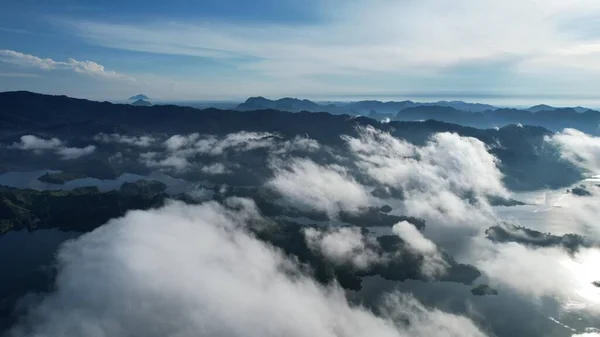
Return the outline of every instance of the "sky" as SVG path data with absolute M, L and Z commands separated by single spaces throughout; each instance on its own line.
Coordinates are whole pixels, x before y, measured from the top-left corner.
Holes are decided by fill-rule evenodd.
M 288 96 L 325 100 L 353 100 L 366 98 L 427 100 L 434 99 L 464 99 L 489 103 L 524 104 L 550 103 L 554 104 L 600 106 L 597 89 L 600 85 L 600 0 L 236 0 L 162 1 L 22 0 L 18 1 L 0 0 L 0 91 L 23 90 L 101 100 L 122 100 L 139 92 L 158 100 L 240 100 L 250 96 L 277 98 Z

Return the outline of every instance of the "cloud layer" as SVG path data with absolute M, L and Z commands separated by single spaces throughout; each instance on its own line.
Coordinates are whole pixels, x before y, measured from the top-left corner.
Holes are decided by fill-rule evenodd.
M 319 165 L 308 159 L 294 159 L 286 161 L 274 161 L 272 164 L 275 176 L 265 184 L 272 188 L 282 195 L 286 204 L 307 211 L 318 211 L 326 213 L 333 218 L 343 211 L 354 213 L 371 204 L 371 197 L 364 187 L 355 180 L 342 166 L 330 165 L 325 166 Z
M 116 134 L 109 134 L 101 133 L 94 136 L 94 140 L 105 143 L 119 143 L 139 147 L 148 147 L 155 143 L 156 139 L 150 136 L 131 136 Z
M 21 137 L 20 142 L 14 143 L 11 147 L 16 149 L 32 151 L 36 153 L 41 153 L 44 151 L 53 151 L 64 160 L 76 159 L 91 154 L 97 149 L 92 144 L 82 148 L 70 147 L 66 146 L 66 144 L 56 138 L 46 139 L 40 138 L 33 135 L 26 135 Z
M 60 336 L 68 335 L 89 336 L 195 336 L 200 335 L 221 336 L 362 336 L 366 335 L 389 336 L 486 336 L 468 318 L 428 309 L 408 295 L 389 294 L 381 307 L 382 316 L 376 316 L 369 310 L 348 304 L 341 290 L 334 286 L 324 287 L 317 284 L 298 270 L 295 263 L 249 234 L 245 228 L 248 222 L 258 221 L 259 217 L 253 204 L 247 200 L 229 199 L 226 207 L 213 202 L 191 207 L 176 202 L 158 210 L 129 212 L 124 218 L 112 220 L 109 224 L 64 245 L 59 252 L 60 271 L 56 281 L 56 290 L 31 308 L 28 315 L 9 335 L 13 337 L 29 335 Z
M 494 217 L 488 205 L 487 196 L 498 196 L 505 197 L 509 195 L 502 182 L 502 175 L 497 166 L 498 160 L 488 152 L 485 144 L 474 138 L 464 137 L 451 133 L 441 133 L 433 134 L 424 146 L 418 146 L 371 127 L 359 129 L 359 137 L 343 137 L 355 158 L 359 170 L 377 184 L 387 189 L 400 191 L 402 195 L 401 210 L 407 214 L 423 218 L 437 225 L 454 227 L 473 227 L 481 230 Z
M 361 229 L 356 227 L 342 227 L 340 228 L 333 228 L 326 230 L 320 230 L 313 228 L 306 228 L 304 231 L 305 238 L 309 248 L 321 253 L 326 259 L 338 265 L 350 265 L 359 270 L 365 269 L 374 263 L 379 262 L 382 258 L 374 248 L 377 244 L 373 241 L 371 241 L 361 233 Z
M 214 163 L 207 165 L 196 165 L 196 157 L 214 157 L 233 155 L 256 150 L 267 150 L 270 155 L 276 156 L 287 155 L 299 151 L 308 153 L 317 151 L 320 147 L 319 143 L 312 139 L 305 137 L 298 137 L 288 140 L 284 140 L 278 135 L 265 132 L 242 132 L 232 133 L 222 136 L 195 133 L 186 135 L 173 135 L 163 142 L 164 152 L 149 152 L 141 154 L 139 160 L 148 167 L 169 169 L 181 172 L 195 168 L 205 173 L 214 175 L 230 173 L 230 170 L 222 163 Z
M 600 138 L 588 135 L 575 129 L 568 128 L 559 133 L 546 137 L 545 140 L 558 147 L 563 158 L 579 166 L 590 173 L 600 174 Z
M 423 256 L 424 260 L 421 266 L 421 271 L 424 276 L 433 278 L 444 274 L 449 266 L 442 257 L 436 245 L 431 241 L 423 236 L 423 234 L 412 224 L 404 221 L 393 226 L 392 232 L 400 237 L 408 246 L 408 249 L 419 255 Z

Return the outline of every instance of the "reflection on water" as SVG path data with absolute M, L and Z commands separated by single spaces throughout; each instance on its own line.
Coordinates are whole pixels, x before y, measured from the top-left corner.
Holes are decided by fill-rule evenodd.
M 378 276 L 363 278 L 363 289 L 357 293 L 349 292 L 349 298 L 368 305 L 374 305 L 379 301 L 382 293 L 396 290 L 405 293 L 411 293 L 416 298 L 427 306 L 440 308 L 442 310 L 468 316 L 481 325 L 484 330 L 493 332 L 489 335 L 494 335 L 502 337 L 531 336 L 543 336 L 570 337 L 575 332 L 584 333 L 586 328 L 600 324 L 600 319 L 596 317 L 587 317 L 571 312 L 562 312 L 560 303 L 550 299 L 544 299 L 537 301 L 533 301 L 506 288 L 499 287 L 499 296 L 475 296 L 470 293 L 471 286 L 455 283 L 445 282 L 427 283 L 420 281 L 408 280 L 404 282 L 398 282 L 388 281 Z
M 584 180 L 574 186 L 585 185 L 593 195 L 582 197 L 566 192 L 567 189 L 557 190 L 546 190 L 530 192 L 514 193 L 513 198 L 529 204 L 524 206 L 504 207 L 495 207 L 497 218 L 542 232 L 549 232 L 556 235 L 562 235 L 570 233 L 591 236 L 600 235 L 600 224 L 597 220 L 600 213 L 600 196 L 595 181 Z

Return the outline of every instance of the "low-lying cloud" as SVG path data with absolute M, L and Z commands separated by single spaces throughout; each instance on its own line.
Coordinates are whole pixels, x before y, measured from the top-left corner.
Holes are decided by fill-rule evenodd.
M 131 136 L 116 134 L 111 134 L 101 133 L 94 136 L 94 140 L 105 143 L 117 143 L 124 144 L 132 146 L 141 147 L 148 147 L 152 145 L 156 142 L 156 139 L 150 136 Z
M 45 151 L 52 151 L 61 157 L 61 159 L 66 160 L 76 159 L 91 154 L 97 149 L 92 144 L 82 148 L 70 147 L 60 140 L 56 138 L 46 139 L 37 137 L 33 135 L 25 135 L 20 138 L 20 142 L 14 142 L 11 148 L 29 151 L 33 151 L 34 153 L 39 154 Z
M 575 129 L 567 128 L 561 132 L 545 138 L 546 141 L 558 147 L 561 152 L 561 156 L 565 159 L 591 173 L 600 174 L 600 138 L 588 135 Z
M 600 272 L 595 266 L 600 256 L 600 250 L 584 248 L 570 257 L 563 249 L 556 247 L 531 248 L 515 243 L 493 244 L 486 242 L 479 242 L 480 247 L 473 246 L 472 251 L 478 261 L 476 263 L 479 269 L 489 277 L 492 284 L 500 285 L 514 289 L 522 295 L 536 299 L 544 297 L 550 297 L 557 298 L 566 308 L 570 305 L 580 305 L 582 309 L 598 313 L 600 309 L 600 293 L 592 283 L 600 279 Z
M 391 201 L 401 213 L 422 218 L 428 221 L 426 232 L 429 238 L 449 250 L 458 250 L 470 236 L 478 234 L 494 223 L 495 216 L 487 200 L 488 195 L 508 197 L 509 193 L 502 184 L 502 174 L 498 168 L 498 160 L 488 152 L 485 144 L 475 138 L 463 137 L 453 133 L 434 133 L 423 146 L 418 146 L 371 127 L 358 128 L 358 137 L 343 136 L 356 161 L 359 171 L 372 180 L 374 184 L 382 187 L 401 191 L 403 198 L 400 202 Z
M 311 228 L 306 228 L 303 232 L 309 248 L 322 254 L 328 260 L 338 265 L 350 265 L 359 270 L 367 269 L 371 265 L 381 260 L 382 258 L 375 248 L 377 247 L 377 243 L 369 237 L 363 235 L 360 228 L 354 227 L 341 227 L 322 230 Z
M 285 140 L 275 134 L 264 132 L 250 132 L 242 131 L 223 136 L 209 135 L 196 133 L 185 135 L 174 135 L 163 142 L 164 153 L 154 152 L 145 153 L 140 156 L 140 162 L 150 167 L 161 167 L 178 171 L 184 171 L 192 169 L 197 169 L 208 174 L 225 174 L 231 171 L 221 164 L 212 164 L 208 166 L 196 165 L 195 160 L 197 156 L 217 157 L 261 149 L 267 150 L 270 155 L 277 156 L 285 155 L 299 151 L 306 152 L 314 152 L 320 148 L 319 142 L 306 137 L 296 137 L 290 140 Z
M 467 318 L 427 308 L 408 295 L 389 294 L 382 306 L 380 317 L 362 307 L 349 304 L 337 285 L 323 287 L 301 272 L 297 265 L 278 250 L 259 241 L 247 231 L 248 224 L 260 220 L 255 206 L 249 200 L 229 199 L 224 206 L 212 201 L 195 207 L 175 202 L 157 210 L 129 212 L 125 217 L 112 220 L 106 225 L 62 246 L 58 254 L 59 270 L 55 290 L 29 309 L 28 313 L 8 335 L 12 337 L 38 335 L 51 336 L 182 336 L 347 336 L 428 336 L 484 337 L 484 333 Z
M 308 159 L 297 159 L 286 161 L 274 161 L 272 165 L 275 176 L 265 184 L 283 196 L 285 203 L 306 211 L 318 211 L 327 213 L 331 217 L 336 217 L 342 211 L 354 213 L 365 207 L 370 205 L 372 198 L 363 186 L 356 181 L 343 167 L 336 165 L 319 165 Z
M 394 234 L 398 235 L 407 245 L 409 250 L 424 257 L 421 266 L 421 271 L 423 275 L 432 279 L 438 276 L 445 274 L 446 270 L 449 266 L 447 263 L 442 257 L 435 243 L 424 237 L 423 234 L 412 224 L 404 221 L 393 226 L 392 230 Z

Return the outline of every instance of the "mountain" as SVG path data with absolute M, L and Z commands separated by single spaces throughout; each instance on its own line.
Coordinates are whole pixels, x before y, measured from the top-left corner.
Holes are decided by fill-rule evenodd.
M 466 124 L 489 123 L 488 117 L 512 119 L 513 115 L 528 114 L 535 117 L 536 114 L 519 110 L 501 110 L 485 113 L 473 113 L 440 106 L 422 106 L 404 110 L 396 116 L 409 121 L 393 121 L 384 124 L 370 118 L 307 112 L 291 113 L 271 109 L 252 111 L 207 109 L 203 110 L 173 105 L 137 106 L 70 98 L 65 96 L 53 96 L 21 91 L 0 93 L 0 144 L 12 144 L 19 141 L 21 135 L 38 135 L 47 139 L 55 137 L 74 146 L 96 145 L 97 149 L 93 154 L 78 160 L 68 161 L 57 159 L 53 153 L 27 156 L 6 146 L 0 147 L 0 160 L 8 170 L 22 167 L 58 170 L 85 175 L 89 177 L 114 176 L 121 172 L 148 174 L 148 170 L 136 158 L 127 166 L 121 166 L 117 173 L 109 158 L 118 152 L 127 154 L 125 145 L 97 143 L 94 138 L 98 133 L 136 135 L 168 135 L 197 133 L 223 136 L 238 132 L 268 132 L 289 141 L 297 137 L 309 137 L 323 145 L 323 149 L 334 149 L 341 157 L 349 155 L 343 135 L 358 137 L 357 127 L 370 127 L 384 131 L 415 144 L 424 144 L 433 133 L 449 132 L 481 140 L 500 161 L 505 184 L 514 190 L 561 187 L 575 183 L 581 176 L 580 172 L 570 164 L 561 159 L 556 150 L 548 146 L 544 138 L 553 133 L 544 127 L 510 125 L 496 129 L 479 129 L 452 123 L 437 121 L 432 119 L 452 120 Z M 232 163 L 247 162 L 253 169 L 231 167 L 232 173 L 221 178 L 220 183 L 252 185 L 259 183 L 269 173 L 262 160 L 269 152 L 252 152 L 248 151 L 231 158 Z M 595 119 L 600 120 L 600 112 L 577 113 L 572 109 L 561 109 L 530 120 L 546 122 L 555 118 L 563 124 L 589 123 Z M 325 150 L 315 153 L 313 160 L 326 165 L 332 154 Z M 564 118 L 563 114 L 583 118 L 575 121 Z M 200 172 L 190 172 L 197 179 Z
M 135 101 L 140 100 L 150 101 L 150 98 L 147 96 L 143 94 L 137 94 L 139 95 L 132 96 L 127 100 L 131 101 Z
M 409 108 L 421 106 L 439 106 L 450 107 L 465 111 L 474 112 L 480 112 L 498 109 L 491 105 L 476 103 L 468 103 L 460 101 L 442 101 L 431 103 L 422 103 L 410 101 L 391 101 L 385 102 L 374 100 L 367 100 L 347 103 L 345 102 L 340 102 L 332 104 L 319 104 L 306 99 L 302 100 L 295 98 L 284 98 L 276 100 L 272 100 L 261 97 L 251 97 L 241 104 L 237 106 L 236 110 L 248 111 L 264 109 L 274 109 L 283 111 L 296 112 L 306 111 L 315 112 L 326 112 L 334 114 L 358 114 L 366 116 L 373 113 L 378 114 L 395 114 L 400 111 Z
M 406 101 L 391 101 L 385 102 L 374 100 L 367 100 L 347 103 L 343 102 L 323 104 L 323 105 L 307 100 L 288 98 L 276 100 L 270 100 L 263 97 L 252 97 L 245 102 L 237 106 L 236 110 L 247 111 L 270 109 L 292 112 L 308 111 L 313 112 L 326 112 L 332 114 L 342 114 L 367 116 L 379 121 L 387 121 L 388 118 L 400 121 L 415 121 L 432 119 L 452 123 L 479 128 L 492 128 L 515 124 L 539 125 L 554 131 L 559 131 L 565 128 L 575 128 L 590 134 L 600 134 L 600 112 L 583 107 L 559 108 L 543 104 L 533 106 L 527 109 L 501 108 L 486 104 L 457 101 L 420 102 Z
M 273 109 L 282 111 L 295 112 L 307 111 L 314 112 L 319 112 L 324 111 L 323 107 L 309 100 L 302 100 L 294 98 L 284 98 L 276 100 L 270 100 L 263 97 L 250 97 L 243 103 L 237 106 L 236 110 L 246 111 L 266 109 Z
M 579 106 L 575 106 L 577 107 L 573 107 L 574 110 L 579 113 L 583 113 L 591 110 L 591 109 Z
M 455 109 L 464 111 L 473 112 L 479 112 L 492 111 L 498 109 L 498 107 L 486 104 L 476 103 L 469 103 L 461 101 L 439 101 L 432 103 L 416 103 L 419 105 L 434 105 L 438 106 L 451 107 Z
M 544 111 L 553 111 L 557 109 L 557 108 L 547 105 L 543 104 L 539 104 L 531 107 L 527 109 L 526 110 L 534 113 Z
M 153 104 L 149 102 L 149 101 L 141 99 L 139 99 L 130 104 L 132 105 L 137 106 L 150 106 Z
M 531 107 L 527 109 L 524 109 L 527 111 L 534 112 L 534 113 L 546 111 L 554 111 L 560 109 L 566 109 L 564 108 L 558 108 L 554 107 L 544 104 L 539 104 L 541 105 L 536 105 Z M 583 113 L 591 110 L 591 109 L 579 106 L 568 108 L 573 110 L 578 113 Z

